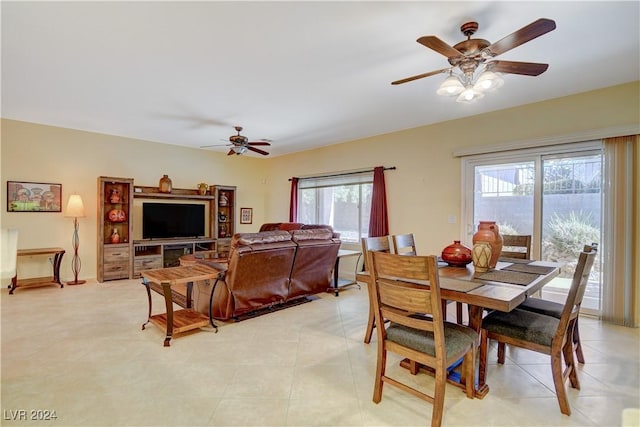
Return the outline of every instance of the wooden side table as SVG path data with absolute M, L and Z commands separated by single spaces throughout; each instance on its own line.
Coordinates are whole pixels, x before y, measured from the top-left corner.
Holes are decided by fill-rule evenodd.
M 354 256 L 358 256 L 358 258 L 363 254 L 359 251 L 353 250 L 340 249 L 338 252 L 334 268 L 333 275 L 333 288 L 328 289 L 328 291 L 333 291 L 335 296 L 339 296 L 340 289 L 349 286 L 355 285 L 360 287 L 356 280 L 340 279 L 339 276 L 339 265 L 341 258 L 344 258 Z
M 142 271 L 141 273 L 143 279 L 142 284 L 146 287 L 149 307 L 148 319 L 142 326 L 143 331 L 149 321 L 166 330 L 166 336 L 164 342 L 164 346 L 168 347 L 174 333 L 178 334 L 187 331 L 211 325 L 217 333 L 217 328 L 212 319 L 190 308 L 190 301 L 187 302 L 187 308 L 174 311 L 171 293 L 171 286 L 182 284 L 187 284 L 187 295 L 191 295 L 192 286 L 194 281 L 209 280 L 215 279 L 219 275 L 218 271 L 206 265 L 196 264 L 192 265 Z M 160 284 L 162 288 L 167 312 L 159 314 L 152 315 L 152 304 L 150 283 Z
M 17 253 L 17 257 L 30 256 L 53 256 L 52 264 L 53 276 L 39 277 L 34 278 L 18 279 L 17 274 L 12 279 L 9 294 L 13 294 L 15 289 L 21 287 L 31 287 L 53 285 L 59 285 L 62 289 L 64 286 L 60 280 L 60 266 L 65 250 L 58 247 L 51 248 L 18 249 Z

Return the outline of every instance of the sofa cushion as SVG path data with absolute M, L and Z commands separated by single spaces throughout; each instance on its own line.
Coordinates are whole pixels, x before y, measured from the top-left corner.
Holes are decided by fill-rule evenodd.
M 262 244 L 282 242 L 291 240 L 291 236 L 288 232 L 280 230 L 274 230 L 274 231 L 251 233 L 238 233 L 233 239 L 231 245 L 237 247 L 246 245 L 250 246 Z
M 333 236 L 333 231 L 329 229 L 323 228 L 316 229 L 308 229 L 294 230 L 290 233 L 294 242 L 297 242 L 309 240 L 330 240 Z
M 280 228 L 280 222 L 276 223 L 265 223 L 260 227 L 259 232 L 270 231 L 279 230 Z
M 280 230 L 288 231 L 297 230 L 301 229 L 303 225 L 304 224 L 300 223 L 284 222 L 286 223 L 281 223 L 279 227 Z
M 323 224 L 303 224 L 301 228 L 301 229 L 305 230 L 316 229 L 328 229 L 333 231 L 333 227 L 329 225 Z

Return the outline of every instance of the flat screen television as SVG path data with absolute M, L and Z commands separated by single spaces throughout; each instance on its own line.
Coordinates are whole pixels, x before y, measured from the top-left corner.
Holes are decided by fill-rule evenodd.
M 205 206 L 200 204 L 158 203 L 143 203 L 142 210 L 142 234 L 144 239 L 162 238 L 191 237 L 189 238 L 205 236 Z

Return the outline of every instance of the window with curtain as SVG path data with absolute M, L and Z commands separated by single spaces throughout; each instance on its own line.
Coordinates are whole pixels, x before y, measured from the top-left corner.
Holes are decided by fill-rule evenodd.
M 312 224 L 327 224 L 332 226 L 336 232 L 340 233 L 341 239 L 346 242 L 359 242 L 362 237 L 367 237 L 368 233 L 373 183 L 373 171 L 368 172 L 341 174 L 333 176 L 306 178 L 299 178 L 298 185 L 298 203 L 297 218 L 298 222 Z

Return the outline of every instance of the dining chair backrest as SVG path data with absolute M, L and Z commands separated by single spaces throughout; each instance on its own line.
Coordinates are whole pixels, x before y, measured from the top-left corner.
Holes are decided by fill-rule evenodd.
M 363 237 L 361 241 L 362 241 L 362 246 L 363 252 L 366 261 L 367 252 L 371 251 L 380 252 L 385 252 L 389 253 L 391 251 L 391 247 L 389 241 L 389 236 L 381 236 L 377 237 Z
M 1 243 L 1 262 L 0 267 L 2 279 L 12 278 L 16 276 L 17 262 L 18 230 L 15 229 L 2 228 L 0 237 Z
M 572 281 L 562 313 L 560 320 L 559 330 L 564 327 L 566 331 L 567 325 L 578 317 L 581 305 L 588 283 L 590 275 L 597 253 L 595 249 L 589 245 L 585 245 L 583 251 L 580 253 Z
M 365 271 L 368 278 L 368 252 L 383 252 L 390 253 L 391 251 L 389 236 L 388 236 L 370 237 L 363 237 L 361 240 L 363 258 L 363 271 Z
M 391 249 L 389 241 L 389 236 L 381 236 L 377 237 L 363 237 L 361 240 L 363 257 L 363 271 L 356 273 L 356 281 L 369 284 L 371 278 L 370 272 L 368 267 L 370 262 L 368 257 L 370 252 L 379 252 L 390 253 Z M 365 333 L 364 342 L 368 344 L 371 340 L 375 326 L 376 326 L 372 302 L 370 299 L 367 327 Z M 371 300 L 371 294 L 369 291 L 369 297 Z
M 463 358 L 462 374 L 468 398 L 474 397 L 474 365 L 477 343 L 477 332 L 467 327 L 453 323 L 444 322 L 442 310 L 437 260 L 436 256 L 406 256 L 381 252 L 369 252 L 372 279 L 368 285 L 376 319 L 378 344 L 376 377 L 375 377 L 373 401 L 379 403 L 382 397 L 383 384 L 388 383 L 433 404 L 431 423 L 432 427 L 441 426 L 444 408 L 444 397 L 446 386 L 447 368 Z M 436 378 L 433 394 L 429 394 L 401 381 L 397 374 L 393 377 L 386 375 L 387 351 L 389 351 L 432 369 Z M 390 321 L 389 326 L 385 328 L 385 321 Z
M 503 241 L 503 248 L 500 256 L 506 258 L 527 259 L 531 259 L 531 243 L 532 235 L 502 235 Z
M 417 254 L 414 235 L 412 232 L 408 234 L 401 234 L 392 236 L 392 241 L 395 254 L 408 255 L 412 256 Z
M 394 323 L 422 330 L 433 332 L 437 350 L 443 348 L 443 320 L 440 301 L 440 290 L 437 267 L 437 260 L 435 256 L 421 256 L 409 257 L 396 254 L 390 254 L 378 252 L 371 252 L 370 258 L 373 292 L 374 311 L 378 311 L 377 315 Z M 382 335 L 382 339 L 386 338 L 385 328 L 379 328 L 378 335 Z M 416 318 L 417 313 L 421 316 L 432 317 L 426 321 Z

